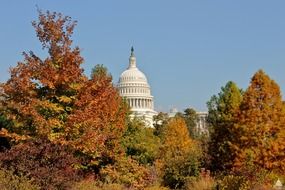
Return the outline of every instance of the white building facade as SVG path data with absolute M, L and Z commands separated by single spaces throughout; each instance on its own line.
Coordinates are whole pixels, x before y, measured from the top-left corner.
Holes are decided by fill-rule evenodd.
M 208 135 L 209 135 L 209 133 L 207 121 L 208 112 L 196 112 L 198 117 L 197 121 L 196 126 L 197 133 L 201 135 L 201 134 Z
M 196 112 L 197 116 L 195 132 L 200 135 L 209 135 L 208 125 L 207 120 L 208 112 Z M 168 115 L 170 118 L 175 117 L 178 112 L 179 111 L 175 108 L 172 108 L 168 114 Z
M 119 92 L 122 97 L 125 98 L 131 109 L 131 117 L 137 117 L 142 118 L 145 122 L 148 127 L 153 127 L 153 116 L 158 114 L 154 109 L 154 104 L 153 97 L 151 94 L 151 89 L 146 77 L 143 72 L 138 69 L 136 63 L 136 58 L 134 54 L 134 50 L 132 46 L 130 58 L 129 59 L 129 65 L 127 69 L 121 74 L 119 79 L 118 86 Z

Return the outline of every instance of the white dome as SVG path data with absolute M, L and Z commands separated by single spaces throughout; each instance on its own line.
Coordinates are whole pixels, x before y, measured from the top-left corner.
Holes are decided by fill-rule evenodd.
M 147 83 L 147 79 L 143 72 L 142 72 L 137 68 L 130 68 L 126 70 L 120 75 L 119 82 L 120 83 L 130 83 L 128 82 L 137 83 Z

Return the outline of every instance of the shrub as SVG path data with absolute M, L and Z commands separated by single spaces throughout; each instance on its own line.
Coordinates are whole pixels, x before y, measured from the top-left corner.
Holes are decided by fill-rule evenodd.
M 104 183 L 111 184 L 115 183 L 116 184 L 122 184 L 131 189 L 142 189 L 147 186 L 152 182 L 150 171 L 147 167 L 140 165 L 137 161 L 132 159 L 128 157 L 123 157 L 118 160 L 112 165 L 108 165 L 100 171 L 101 178 Z
M 54 144 L 45 138 L 40 138 L 42 139 L 32 140 L 25 143 L 16 145 L 9 150 L 0 154 L 0 163 L 3 168 L 14 171 L 15 174 L 19 176 L 24 175 L 29 179 L 33 179 L 33 182 L 38 185 L 41 189 L 45 190 L 46 189 L 50 190 L 55 189 L 67 189 L 71 186 L 71 182 L 76 181 L 79 177 L 78 172 L 73 167 L 73 165 L 77 164 L 77 160 L 74 158 L 71 150 L 64 146 L 56 144 Z
M 12 171 L 1 169 L 0 172 L 0 189 L 3 190 L 39 190 L 40 188 L 32 183 L 33 182 L 24 176 L 20 176 L 14 175 Z
M 155 185 L 153 186 L 147 187 L 143 190 L 169 190 L 169 188 L 160 186 L 161 185 Z
M 101 184 L 97 181 L 93 180 L 84 180 L 80 182 L 75 184 L 72 190 L 123 190 L 125 189 L 123 185 L 119 184 Z
M 248 190 L 249 188 L 249 182 L 245 178 L 241 176 L 228 175 L 223 178 L 223 179 L 218 182 L 217 186 L 222 190 Z
M 206 170 L 202 169 L 199 177 L 195 178 L 192 180 L 186 183 L 185 188 L 187 190 L 209 190 L 214 189 L 215 185 L 216 187 L 216 183 L 215 181 L 210 175 L 210 174 L 209 170 L 205 171 Z

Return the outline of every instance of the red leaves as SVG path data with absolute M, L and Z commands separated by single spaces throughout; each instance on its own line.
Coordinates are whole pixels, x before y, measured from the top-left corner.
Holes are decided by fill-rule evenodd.
M 14 171 L 17 175 L 23 175 L 33 180 L 33 184 L 34 183 L 41 187 L 41 189 L 70 189 L 71 184 L 78 179 L 79 179 L 79 175 L 76 170 L 73 166 L 79 163 L 77 159 L 73 157 L 73 152 L 65 146 L 54 144 L 45 138 L 39 138 L 36 140 L 31 140 L 25 143 L 14 146 L 11 150 L 4 152 L 0 154 L 1 167 L 10 170 Z

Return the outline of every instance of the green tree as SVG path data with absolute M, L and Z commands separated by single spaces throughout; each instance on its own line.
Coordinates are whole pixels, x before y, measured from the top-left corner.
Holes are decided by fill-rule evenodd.
M 285 112 L 282 100 L 280 89 L 277 83 L 273 80 L 261 70 L 257 71 L 251 79 L 250 85 L 245 92 L 243 98 L 237 117 L 237 123 L 234 128 L 236 137 L 234 143 L 232 144 L 232 148 L 235 152 L 235 166 L 237 169 L 250 163 L 265 169 L 278 171 L 284 173 L 285 169 Z
M 242 100 L 242 95 L 241 91 L 234 82 L 230 81 L 225 85 L 226 86 L 221 88 L 221 92 L 217 95 L 212 96 L 210 100 L 207 104 L 209 113 L 207 118 L 210 129 L 210 140 L 208 150 L 208 154 L 210 155 L 211 165 L 211 169 L 214 171 L 223 171 L 227 169 L 230 169 L 232 164 L 233 154 L 230 150 L 230 143 L 233 141 L 234 135 L 232 130 L 234 125 L 236 122 L 236 114 L 239 108 L 240 104 Z
M 185 119 L 187 127 L 189 131 L 191 138 L 195 138 L 194 139 L 198 137 L 199 136 L 199 132 L 197 130 L 196 126 L 198 118 L 198 116 L 196 112 L 193 108 L 188 108 L 184 110 L 183 117 Z
M 103 65 L 102 64 L 98 64 L 92 69 L 91 74 L 91 78 L 103 76 L 103 77 L 107 77 L 105 76 L 112 78 L 111 74 L 108 73 L 108 69 Z
M 163 129 L 167 124 L 169 120 L 169 118 L 168 114 L 163 112 L 159 112 L 157 115 L 153 116 L 154 123 L 154 127 L 155 129 L 154 134 L 157 136 L 161 136 L 162 134 Z
M 152 165 L 157 156 L 158 151 L 160 143 L 160 141 L 159 137 L 155 136 L 154 133 L 154 129 L 152 128 L 146 127 L 143 121 L 137 118 L 128 121 L 128 126 L 126 131 L 123 137 L 123 146 L 124 146 L 126 150 L 125 149 L 126 154 L 139 162 L 139 163 L 144 164 Z

